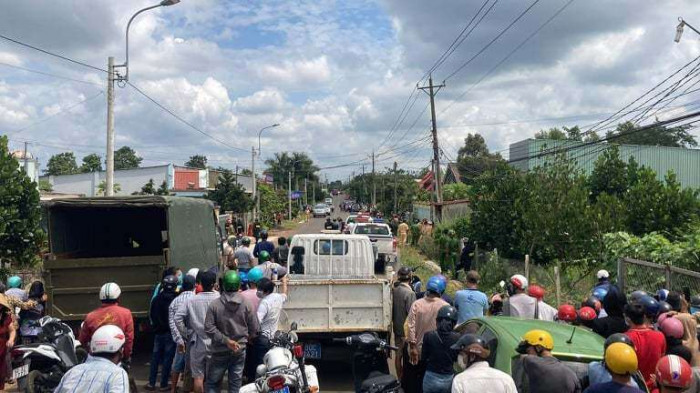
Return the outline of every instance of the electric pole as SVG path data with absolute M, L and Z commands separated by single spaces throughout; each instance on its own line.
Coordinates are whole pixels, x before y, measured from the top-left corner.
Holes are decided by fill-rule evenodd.
M 255 162 L 256 154 L 254 146 L 252 149 L 252 196 L 254 201 L 253 214 L 253 220 L 254 222 L 257 218 L 257 207 L 258 209 L 257 189 L 255 171 Z
M 291 222 L 292 218 L 292 198 L 291 179 L 291 171 L 289 171 L 288 174 L 288 209 L 289 219 Z
M 24 153 L 23 157 L 24 161 L 24 171 L 26 175 L 32 179 L 32 176 L 30 175 L 28 163 L 29 162 L 28 153 L 28 142 L 25 141 L 24 144 Z
M 372 204 L 375 208 L 376 206 L 376 186 L 375 165 L 375 154 L 373 150 L 372 155 L 372 185 L 373 189 L 372 194 Z
M 106 162 L 106 179 L 105 196 L 113 196 L 114 192 L 114 111 L 114 67 L 114 57 L 108 57 L 107 90 L 107 121 Z
M 393 165 L 394 177 L 393 175 L 394 185 L 394 213 L 398 214 L 397 203 L 397 162 L 394 162 Z
M 434 173 L 435 186 L 434 186 L 436 203 L 435 208 L 435 217 L 439 223 L 441 220 L 442 188 L 440 176 L 439 148 L 437 131 L 436 118 L 435 103 L 434 98 L 438 91 L 443 87 L 446 87 L 444 83 L 440 85 L 433 85 L 432 75 L 429 76 L 429 86 L 417 87 L 423 91 L 428 90 L 430 99 L 432 126 Z
M 306 177 L 304 180 L 305 180 L 304 185 L 304 191 L 305 203 L 308 207 L 308 188 L 307 190 L 308 182 L 308 173 Z
M 236 165 L 235 170 L 235 181 L 237 185 L 238 183 L 238 165 Z
M 362 197 L 364 203 L 364 197 L 366 194 L 366 187 L 365 170 L 365 166 L 363 163 L 362 168 L 362 184 L 363 186 Z

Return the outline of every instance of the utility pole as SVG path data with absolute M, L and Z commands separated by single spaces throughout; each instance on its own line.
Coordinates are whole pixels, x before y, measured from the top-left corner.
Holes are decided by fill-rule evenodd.
M 365 170 L 365 166 L 363 163 L 362 168 L 362 178 L 363 192 L 362 190 L 363 202 L 365 202 L 364 197 L 367 192 L 366 191 L 366 187 Z
M 397 162 L 393 162 L 393 171 L 394 171 L 393 175 L 394 185 L 393 183 L 394 189 L 394 213 L 398 214 L 397 203 Z
M 254 222 L 257 218 L 258 201 L 257 196 L 257 188 L 255 172 L 255 162 L 256 154 L 255 149 L 256 148 L 252 147 L 252 196 L 254 201 L 253 214 L 253 220 Z
M 31 178 L 28 165 L 29 160 L 28 157 L 28 142 L 25 141 L 24 144 L 24 156 L 23 154 L 24 162 L 24 170 L 26 175 Z
M 316 202 L 315 186 L 315 182 L 312 182 L 312 189 L 313 197 L 312 195 L 313 201 L 312 199 L 312 204 L 315 204 Z
M 114 57 L 108 57 L 107 90 L 107 126 L 106 157 L 106 179 L 105 196 L 114 196 L 114 72 Z
M 308 173 L 306 177 L 304 180 L 305 180 L 304 183 L 305 204 L 308 206 L 308 188 L 307 190 L 308 182 Z
M 292 218 L 292 199 L 291 180 L 291 171 L 289 171 L 288 174 L 288 209 L 289 219 L 291 222 Z
M 376 186 L 375 165 L 375 154 L 373 150 L 372 155 L 372 184 L 373 188 L 372 199 L 372 205 L 376 207 Z
M 435 215 L 438 222 L 441 220 L 442 188 L 440 174 L 439 148 L 437 131 L 436 118 L 435 103 L 434 98 L 438 91 L 443 87 L 446 87 L 444 83 L 440 85 L 433 85 L 432 74 L 429 77 L 429 86 L 417 87 L 421 90 L 425 92 L 426 88 L 429 92 L 431 110 L 432 128 L 434 172 L 435 187 L 434 185 L 436 203 L 435 207 Z
M 238 165 L 236 165 L 235 170 L 235 181 L 237 185 L 238 183 Z

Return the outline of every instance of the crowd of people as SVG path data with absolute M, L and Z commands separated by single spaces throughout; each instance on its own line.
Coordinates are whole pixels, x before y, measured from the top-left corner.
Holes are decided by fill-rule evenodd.
M 700 297 L 662 290 L 654 294 L 636 291 L 627 296 L 609 281 L 609 273 L 603 269 L 597 273 L 598 282 L 580 305 L 563 304 L 556 308 L 544 303 L 545 289 L 537 285 L 530 285 L 523 275 L 512 276 L 506 286 L 507 293 L 489 296 L 478 289 L 480 277 L 477 271 L 468 271 L 465 288 L 456 292 L 454 299 L 445 295 L 446 277 L 439 275 L 431 277 L 424 287 L 408 267 L 401 267 L 393 287 L 393 328 L 400 354 L 395 359 L 397 372 L 405 393 L 497 393 L 518 391 L 516 386 L 533 393 L 576 392 L 606 393 L 663 392 L 700 392 L 700 349 L 697 336 L 700 306 Z M 556 345 L 552 334 L 545 329 L 534 329 L 524 334 L 516 351 L 521 357 L 525 386 L 519 386 L 512 376 L 493 368 L 489 361 L 492 342 L 469 331 L 462 335 L 455 332 L 453 327 L 470 319 L 489 315 L 494 317 L 505 316 L 583 326 L 605 338 L 602 361 L 590 363 L 584 378 L 553 355 Z M 463 371 L 455 375 L 454 363 Z

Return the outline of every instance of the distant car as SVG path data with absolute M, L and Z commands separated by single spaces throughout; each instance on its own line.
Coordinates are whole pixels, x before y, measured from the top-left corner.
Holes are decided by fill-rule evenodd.
M 324 217 L 330 214 L 330 209 L 325 203 L 321 203 L 316 205 L 315 205 L 313 209 L 313 216 L 316 217 Z
M 393 236 L 390 228 L 387 224 L 381 223 L 375 224 L 361 221 L 362 216 L 357 216 L 357 224 L 354 224 L 351 233 L 357 235 L 364 235 L 368 236 L 371 242 L 376 246 L 377 252 L 377 258 L 376 265 L 378 271 L 382 271 L 387 264 L 395 264 L 397 260 L 397 256 L 396 249 L 397 245 L 396 240 Z
M 326 197 L 325 202 L 328 205 L 332 205 L 333 203 L 333 199 L 331 198 L 327 198 Z
M 490 366 L 498 369 L 512 376 L 516 384 L 518 392 L 527 391 L 528 382 L 522 366 L 521 355 L 515 351 L 525 333 L 534 329 L 541 329 L 550 333 L 554 340 L 553 356 L 557 358 L 574 371 L 581 381 L 588 382 L 588 366 L 590 362 L 601 361 L 603 357 L 604 338 L 583 327 L 547 321 L 523 319 L 499 316 L 496 317 L 484 317 L 469 320 L 457 326 L 455 330 L 463 334 L 468 333 L 475 333 L 479 335 L 489 344 L 491 352 L 488 362 Z M 639 386 L 644 390 L 644 381 L 637 380 Z

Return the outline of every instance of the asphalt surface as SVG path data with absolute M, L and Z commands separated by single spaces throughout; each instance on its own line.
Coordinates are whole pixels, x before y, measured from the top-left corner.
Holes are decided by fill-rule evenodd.
M 325 392 L 353 392 L 352 365 L 350 359 L 350 354 L 348 351 L 347 361 L 341 361 L 317 363 L 309 362 L 318 368 L 319 381 L 321 390 Z M 152 342 L 152 336 L 143 336 L 135 344 L 135 350 L 132 359 L 132 374 L 135 379 L 140 392 L 145 392 L 143 388 L 147 382 L 149 373 Z M 298 226 L 293 232 L 293 234 L 311 234 L 318 233 L 324 229 L 325 218 L 311 218 L 309 221 L 301 223 Z M 334 200 L 335 209 L 332 218 L 340 217 L 344 219 L 347 217 L 348 213 L 343 212 L 337 207 L 343 198 L 337 196 Z

